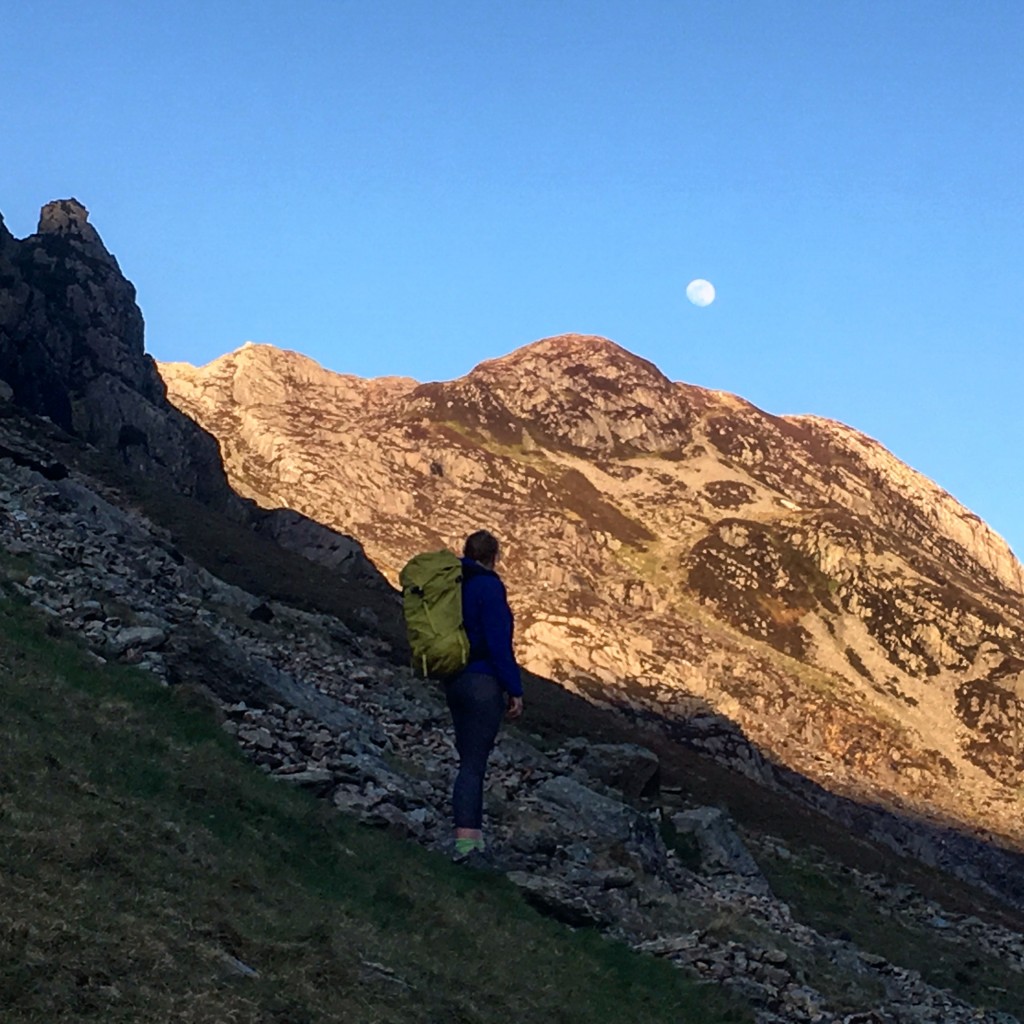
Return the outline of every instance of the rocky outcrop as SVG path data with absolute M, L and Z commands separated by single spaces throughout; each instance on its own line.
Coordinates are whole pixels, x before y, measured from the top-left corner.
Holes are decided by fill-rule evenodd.
M 670 821 L 678 833 L 694 836 L 700 849 L 703 869 L 710 873 L 743 878 L 756 890 L 766 893 L 771 891 L 756 862 L 747 849 L 727 815 L 717 808 L 700 807 L 675 813 Z
M 332 530 L 309 518 L 287 508 L 264 510 L 252 509 L 251 519 L 255 532 L 267 537 L 283 548 L 337 572 L 345 579 L 375 586 L 381 585 L 381 577 L 365 556 L 361 545 L 353 538 Z
M 19 241 L 10 234 L 0 216 L 0 401 L 12 401 L 117 458 L 126 468 L 225 512 L 285 548 L 338 572 L 343 579 L 386 589 L 388 585 L 365 556 L 361 544 L 289 509 L 262 509 L 238 498 L 226 479 L 217 440 L 166 400 L 166 388 L 151 357 L 145 353 L 143 320 L 134 289 L 88 219 L 88 211 L 75 198 L 51 202 L 42 209 L 36 234 Z
M 86 440 L 119 455 L 126 465 L 140 472 L 166 475 L 183 491 L 207 503 L 225 505 L 231 498 L 214 439 L 165 402 L 165 388 L 151 358 L 144 352 L 143 323 L 133 287 L 88 220 L 88 211 L 76 199 L 51 202 L 43 208 L 35 235 L 16 241 L 0 222 L 0 376 L 11 386 L 15 402 Z
M 529 667 L 592 699 L 673 721 L 676 735 L 763 780 L 785 778 L 786 767 L 833 792 L 1023 843 L 1017 779 L 1024 764 L 1020 701 L 1024 696 L 1024 574 L 1006 543 L 953 498 L 865 436 L 830 420 L 769 415 L 735 396 L 669 381 L 657 368 L 605 339 L 568 335 L 534 343 L 452 381 L 421 384 L 402 378 L 367 381 L 330 373 L 298 354 L 251 344 L 200 369 L 178 364 L 161 365 L 171 399 L 219 438 L 233 486 L 265 507 L 285 505 L 357 537 L 390 579 L 415 551 L 458 542 L 484 523 L 507 542 L 502 565 L 518 616 L 520 652 Z

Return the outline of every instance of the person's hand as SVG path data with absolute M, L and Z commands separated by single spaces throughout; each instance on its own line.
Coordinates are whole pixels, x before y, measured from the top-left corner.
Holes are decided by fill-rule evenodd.
M 509 696 L 508 701 L 508 708 L 506 714 L 507 720 L 514 720 L 518 718 L 522 715 L 524 705 L 522 696 Z

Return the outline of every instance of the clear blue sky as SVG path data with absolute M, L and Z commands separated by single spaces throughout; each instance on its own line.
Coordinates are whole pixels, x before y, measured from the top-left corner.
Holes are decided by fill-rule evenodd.
M 772 413 L 820 413 L 864 430 L 958 497 L 1024 554 L 1024 356 L 1024 5 L 1017 0 L 755 0 L 602 2 L 595 0 L 289 2 L 59 3 L 6 4 L 0 29 L 0 209 L 15 235 L 31 234 L 42 203 L 75 195 L 138 289 L 150 351 L 159 359 L 204 363 L 250 339 L 298 349 L 337 371 L 447 379 L 542 336 L 568 331 L 603 334 L 655 362 L 670 378 L 737 392 Z M 712 280 L 719 298 L 704 310 L 686 303 L 684 285 L 695 276 Z

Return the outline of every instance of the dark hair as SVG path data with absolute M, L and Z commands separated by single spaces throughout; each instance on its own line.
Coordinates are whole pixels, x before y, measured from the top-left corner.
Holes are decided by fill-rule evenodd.
M 464 557 L 474 560 L 485 565 L 493 565 L 498 555 L 499 543 L 496 537 L 486 530 L 478 530 L 467 537 L 463 551 Z

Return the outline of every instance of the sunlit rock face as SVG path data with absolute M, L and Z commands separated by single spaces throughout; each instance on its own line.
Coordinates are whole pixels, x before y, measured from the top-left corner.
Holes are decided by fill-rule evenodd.
M 837 791 L 1024 840 L 1017 786 L 1024 759 L 1019 693 L 1024 684 L 1024 575 L 1008 546 L 973 514 L 869 438 L 841 424 L 815 418 L 771 416 L 733 395 L 669 381 L 655 366 L 605 339 L 570 335 L 543 340 L 477 367 L 459 380 L 422 384 L 403 378 L 368 380 L 332 373 L 296 353 L 251 344 L 200 369 L 182 364 L 161 365 L 171 401 L 218 437 L 233 486 L 262 505 L 290 507 L 358 538 L 390 579 L 413 552 L 442 545 L 457 546 L 473 528 L 492 527 L 505 542 L 504 571 L 518 616 L 518 645 L 525 664 L 593 697 L 661 714 L 685 737 L 759 777 L 783 764 Z M 739 729 L 768 757 L 753 756 Z

